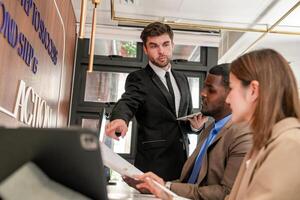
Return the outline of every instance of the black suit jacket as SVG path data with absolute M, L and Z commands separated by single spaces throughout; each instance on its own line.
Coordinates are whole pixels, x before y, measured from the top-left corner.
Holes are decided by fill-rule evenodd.
M 150 66 L 148 64 L 146 68 L 130 73 L 127 78 L 125 88 L 125 92 L 115 106 L 112 112 L 111 120 L 118 119 L 123 119 L 128 123 L 135 115 L 138 125 L 138 131 L 137 152 L 135 160 L 135 166 L 144 172 L 151 171 L 157 174 L 166 180 L 173 180 L 179 177 L 184 163 L 187 157 L 188 151 L 188 139 L 186 133 L 191 130 L 189 123 L 177 121 L 175 111 L 172 106 L 172 97 L 163 83 Z M 178 117 L 190 114 L 192 110 L 192 103 L 190 91 L 187 78 L 182 74 L 172 70 L 172 73 L 177 83 L 181 96 Z

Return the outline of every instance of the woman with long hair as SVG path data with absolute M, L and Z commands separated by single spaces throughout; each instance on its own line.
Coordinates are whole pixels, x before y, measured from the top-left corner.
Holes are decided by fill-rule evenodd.
M 231 90 L 226 101 L 230 104 L 232 111 L 232 119 L 235 123 L 248 121 L 253 131 L 253 147 L 246 157 L 240 169 L 239 173 L 229 196 L 229 200 L 257 199 L 272 200 L 280 199 L 291 200 L 300 198 L 300 175 L 299 171 L 300 167 L 300 101 L 296 81 L 290 66 L 286 60 L 276 51 L 269 49 L 264 49 L 251 52 L 240 57 L 231 63 L 230 86 Z

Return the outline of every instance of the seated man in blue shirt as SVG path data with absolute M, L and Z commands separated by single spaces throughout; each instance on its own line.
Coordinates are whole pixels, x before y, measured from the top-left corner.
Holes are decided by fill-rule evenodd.
M 201 111 L 203 115 L 213 117 L 216 121 L 204 128 L 199 138 L 198 144 L 195 150 L 185 163 L 181 173 L 180 179 L 170 182 L 165 183 L 165 181 L 150 171 L 137 178 L 142 179 L 149 177 L 166 186 L 172 191 L 181 196 L 192 199 L 216 199 L 220 200 L 225 198 L 225 196 L 229 194 L 232 187 L 241 163 L 245 155 L 252 145 L 251 138 L 251 132 L 246 124 L 234 125 L 231 122 L 231 110 L 229 105 L 225 102 L 229 89 L 229 64 L 221 64 L 210 69 L 205 81 L 205 85 L 201 93 L 203 105 Z M 139 189 L 149 189 L 156 195 L 161 198 L 160 194 L 155 192 L 147 183 L 140 183 L 135 186 Z M 196 120 L 190 119 L 191 123 Z

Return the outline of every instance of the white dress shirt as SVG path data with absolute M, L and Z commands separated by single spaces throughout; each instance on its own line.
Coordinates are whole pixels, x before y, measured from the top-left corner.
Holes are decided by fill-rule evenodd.
M 170 64 L 163 68 L 158 67 L 155 65 L 150 61 L 149 60 L 149 64 L 152 69 L 153 69 L 157 76 L 158 76 L 165 86 L 168 91 L 168 89 L 167 84 L 165 76 L 166 72 L 169 72 L 170 76 L 171 83 L 174 91 L 175 99 L 175 103 L 176 115 L 178 118 L 178 113 L 181 97 L 181 95 L 179 89 L 177 85 L 177 83 L 172 73 L 171 72 L 171 64 Z

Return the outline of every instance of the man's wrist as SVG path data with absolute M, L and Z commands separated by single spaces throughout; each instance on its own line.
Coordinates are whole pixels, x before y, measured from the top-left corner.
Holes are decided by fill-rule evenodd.
M 203 126 L 198 129 L 194 128 L 191 124 L 190 126 L 192 131 L 197 133 L 202 131 L 204 128 L 205 124 L 203 124 Z

